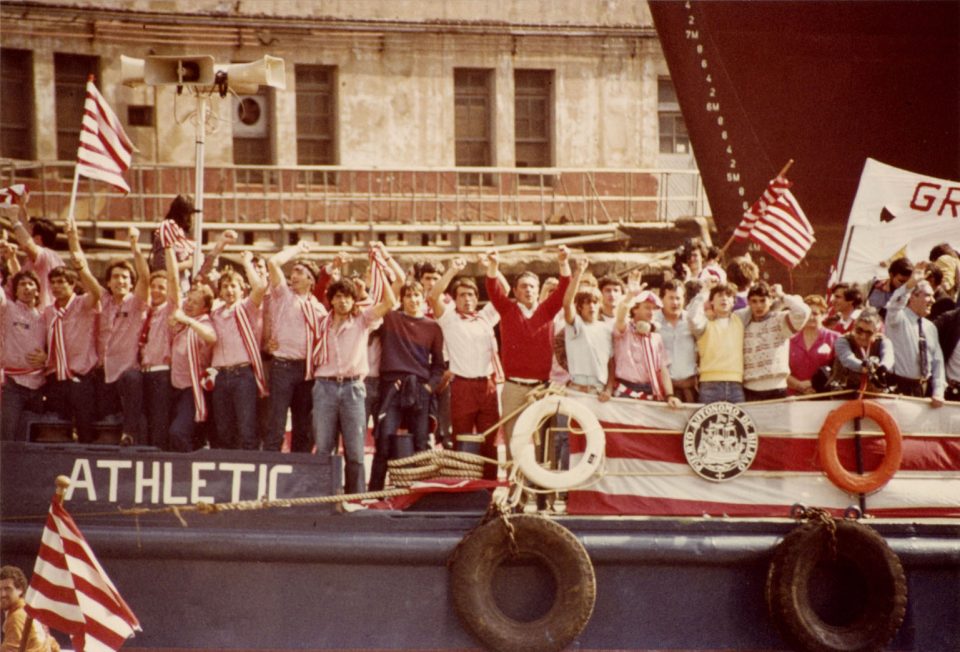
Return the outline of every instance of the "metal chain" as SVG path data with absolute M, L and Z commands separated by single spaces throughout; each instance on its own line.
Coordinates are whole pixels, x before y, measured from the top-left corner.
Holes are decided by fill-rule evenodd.
M 511 521 L 507 510 L 501 505 L 499 508 L 499 515 L 507 534 L 509 547 L 511 558 L 516 559 L 520 553 L 519 546 L 516 540 L 516 531 L 515 527 Z

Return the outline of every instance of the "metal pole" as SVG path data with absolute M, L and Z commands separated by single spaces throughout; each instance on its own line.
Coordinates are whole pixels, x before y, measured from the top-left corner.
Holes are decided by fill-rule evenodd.
M 197 100 L 195 135 L 196 150 L 195 157 L 195 213 L 193 225 L 195 245 L 193 267 L 193 277 L 198 276 L 202 262 L 201 246 L 202 241 L 204 183 L 204 162 L 205 126 L 209 100 L 208 96 L 198 92 L 196 96 Z

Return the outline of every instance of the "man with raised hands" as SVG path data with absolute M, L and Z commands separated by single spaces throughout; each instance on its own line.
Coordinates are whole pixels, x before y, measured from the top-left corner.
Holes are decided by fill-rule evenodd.
M 493 249 L 480 259 L 486 267 L 486 289 L 491 302 L 500 315 L 501 355 L 505 378 L 501 399 L 503 415 L 509 415 L 523 405 L 530 391 L 546 387 L 550 375 L 553 347 L 553 319 L 562 307 L 565 294 L 571 279 L 568 248 L 561 246 L 557 254 L 560 276 L 558 287 L 543 303 L 539 303 L 539 278 L 531 272 L 525 271 L 518 276 L 514 284 L 515 301 L 510 300 L 498 281 L 499 253 Z M 515 416 L 504 424 L 503 430 L 509 459 L 509 444 L 516 418 Z
M 112 261 L 104 272 L 107 291 L 102 299 L 98 327 L 98 349 L 104 373 L 100 409 L 102 415 L 122 412 L 122 434 L 120 444 L 148 444 L 143 416 L 143 380 L 139 357 L 140 337 L 148 310 L 149 288 L 149 275 L 143 273 L 149 266 L 138 245 L 140 232 L 136 227 L 129 229 L 129 240 L 136 267 L 124 259 Z
M 312 392 L 314 371 L 313 356 L 318 324 L 328 312 L 311 293 L 319 275 L 316 264 L 309 260 L 295 257 L 309 253 L 309 243 L 301 240 L 298 244 L 286 247 L 267 260 L 270 290 L 269 328 L 265 327 L 271 334 L 267 348 L 273 356 L 269 383 L 270 389 L 270 413 L 263 450 L 280 451 L 285 430 L 288 410 L 291 414 L 291 450 L 298 452 L 308 451 L 312 446 L 311 436 Z M 283 272 L 283 266 L 293 259 L 289 282 Z
M 95 334 L 98 315 L 100 311 L 103 289 L 91 272 L 80 246 L 76 225 L 72 220 L 67 223 L 66 230 L 74 268 L 56 267 L 48 275 L 54 302 L 44 310 L 44 321 L 47 334 L 48 352 L 47 373 L 53 376 L 48 384 L 48 402 L 54 412 L 63 418 L 74 422 L 80 443 L 92 443 L 95 438 L 93 424 L 96 414 L 96 399 L 95 376 L 98 359 Z M 82 296 L 76 293 L 77 283 L 81 283 L 86 291 Z
M 347 493 L 363 493 L 365 480 L 364 465 L 364 442 L 367 424 L 365 402 L 366 394 L 364 379 L 368 372 L 368 337 L 371 330 L 396 304 L 395 296 L 389 284 L 384 285 L 381 302 L 361 309 L 357 304 L 357 291 L 351 279 L 339 279 L 328 285 L 326 292 L 332 310 L 318 323 L 316 346 L 314 350 L 313 423 L 318 455 L 327 456 L 335 453 L 338 433 L 342 438 L 345 458 L 345 483 Z
M 222 272 L 218 282 L 219 296 L 222 303 L 211 311 L 210 316 L 217 335 L 217 340 L 213 347 L 212 365 L 217 371 L 212 397 L 215 416 L 216 436 L 213 446 L 220 448 L 241 448 L 254 451 L 259 448 L 256 417 L 257 397 L 267 394 L 260 350 L 260 340 L 262 329 L 262 317 L 261 306 L 266 289 L 266 282 L 253 267 L 253 254 L 246 250 L 242 256 L 245 274 L 250 286 L 249 296 L 244 297 L 245 283 L 242 275 L 230 268 Z
M 467 262 L 463 257 L 452 259 L 449 267 L 440 279 L 434 283 L 428 294 L 428 302 L 443 333 L 445 351 L 449 362 L 450 384 L 451 423 L 454 436 L 461 434 L 483 433 L 497 423 L 500 417 L 497 384 L 503 380 L 494 328 L 501 318 L 490 302 L 478 311 L 478 289 L 474 279 L 462 276 L 453 282 L 454 277 L 466 268 Z M 497 459 L 495 431 L 487 436 L 481 446 L 481 454 L 492 459 Z M 484 472 L 487 479 L 496 479 L 497 466 L 487 465 Z M 443 298 L 452 281 L 453 307 L 449 306 Z

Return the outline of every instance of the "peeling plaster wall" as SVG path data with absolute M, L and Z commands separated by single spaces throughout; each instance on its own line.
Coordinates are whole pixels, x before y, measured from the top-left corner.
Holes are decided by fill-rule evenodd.
M 3 46 L 28 49 L 34 52 L 35 117 L 38 158 L 48 160 L 56 158 L 53 76 L 53 52 L 93 53 L 101 58 L 101 89 L 125 122 L 127 105 L 154 105 L 156 126 L 131 128 L 131 136 L 140 150 L 135 160 L 182 164 L 195 158 L 194 99 L 186 92 L 177 98 L 172 87 L 130 88 L 121 84 L 120 55 L 143 57 L 153 54 L 211 54 L 218 63 L 255 60 L 268 53 L 285 59 L 287 88 L 269 93 L 273 117 L 271 127 L 273 162 L 283 165 L 296 165 L 296 82 L 293 68 L 298 62 L 336 67 L 337 164 L 348 166 L 454 166 L 454 67 L 480 67 L 494 70 L 493 164 L 514 166 L 513 72 L 524 67 L 554 70 L 553 163 L 560 167 L 609 168 L 655 167 L 657 162 L 657 76 L 667 73 L 656 39 L 648 35 L 626 43 L 623 38 L 589 34 L 589 26 L 651 27 L 647 4 L 639 0 L 554 0 L 436 1 L 432 0 L 307 2 L 233 0 L 99 1 L 96 11 L 80 0 L 64 0 L 50 5 L 74 7 L 87 19 L 94 11 L 150 12 L 153 19 L 169 14 L 170 25 L 200 16 L 223 15 L 227 25 L 231 16 L 261 15 L 371 21 L 368 33 L 346 32 L 327 39 L 322 27 L 319 37 L 305 21 L 303 42 L 290 29 L 271 35 L 269 46 L 228 47 L 204 45 L 202 35 L 180 48 L 77 38 L 0 33 Z M 233 163 L 231 102 L 214 97 L 211 101 L 215 131 L 206 137 L 206 162 L 211 165 Z M 535 36 L 460 34 L 429 27 L 427 21 L 505 22 L 511 26 L 538 25 Z M 378 29 L 378 21 L 425 21 L 411 31 Z M 131 20 L 131 34 L 137 29 L 136 17 L 112 13 L 108 20 Z M 578 25 L 578 36 L 564 31 L 563 25 Z M 6 1 L 3 9 L 15 12 L 18 2 Z

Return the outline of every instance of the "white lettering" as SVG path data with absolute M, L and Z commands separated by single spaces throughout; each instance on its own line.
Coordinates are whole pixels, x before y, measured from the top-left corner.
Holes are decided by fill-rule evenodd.
M 232 472 L 233 476 L 232 480 L 231 497 L 230 502 L 239 502 L 241 499 L 241 475 L 246 472 L 252 472 L 256 470 L 256 466 L 250 463 L 221 462 L 218 467 L 222 471 Z
M 157 460 L 151 463 L 151 476 L 147 478 L 144 474 L 144 461 L 137 461 L 135 467 L 135 503 L 143 503 L 143 494 L 146 487 L 150 487 L 151 493 L 150 502 L 155 504 L 159 502 L 159 498 L 161 479 L 160 464 Z
M 287 474 L 293 474 L 293 469 L 292 465 L 282 464 L 281 465 L 277 465 L 270 469 L 269 480 L 269 491 L 268 500 L 277 500 L 277 493 L 278 475 L 282 473 Z
M 207 481 L 200 476 L 201 471 L 210 471 L 216 469 L 216 463 L 212 462 L 194 462 L 191 466 L 191 494 L 190 503 L 195 504 L 201 502 L 215 503 L 215 497 L 203 496 L 200 495 L 200 490 L 206 486 Z
M 72 499 L 73 494 L 75 490 L 85 489 L 88 495 L 87 499 L 92 502 L 97 500 L 96 490 L 94 484 L 89 460 L 82 458 L 77 458 L 74 463 L 70 479 L 70 484 L 65 493 L 64 500 L 68 501 Z M 82 474 L 84 480 L 80 480 Z
M 97 460 L 97 468 L 105 468 L 109 470 L 109 480 L 108 501 L 113 503 L 117 502 L 118 476 L 119 469 L 130 469 L 134 463 L 130 460 Z
M 172 493 L 174 481 L 173 476 L 173 462 L 164 462 L 163 504 L 187 504 L 187 496 L 174 496 Z
M 267 496 L 267 465 L 261 463 L 258 467 L 258 485 L 256 499 L 261 499 Z

